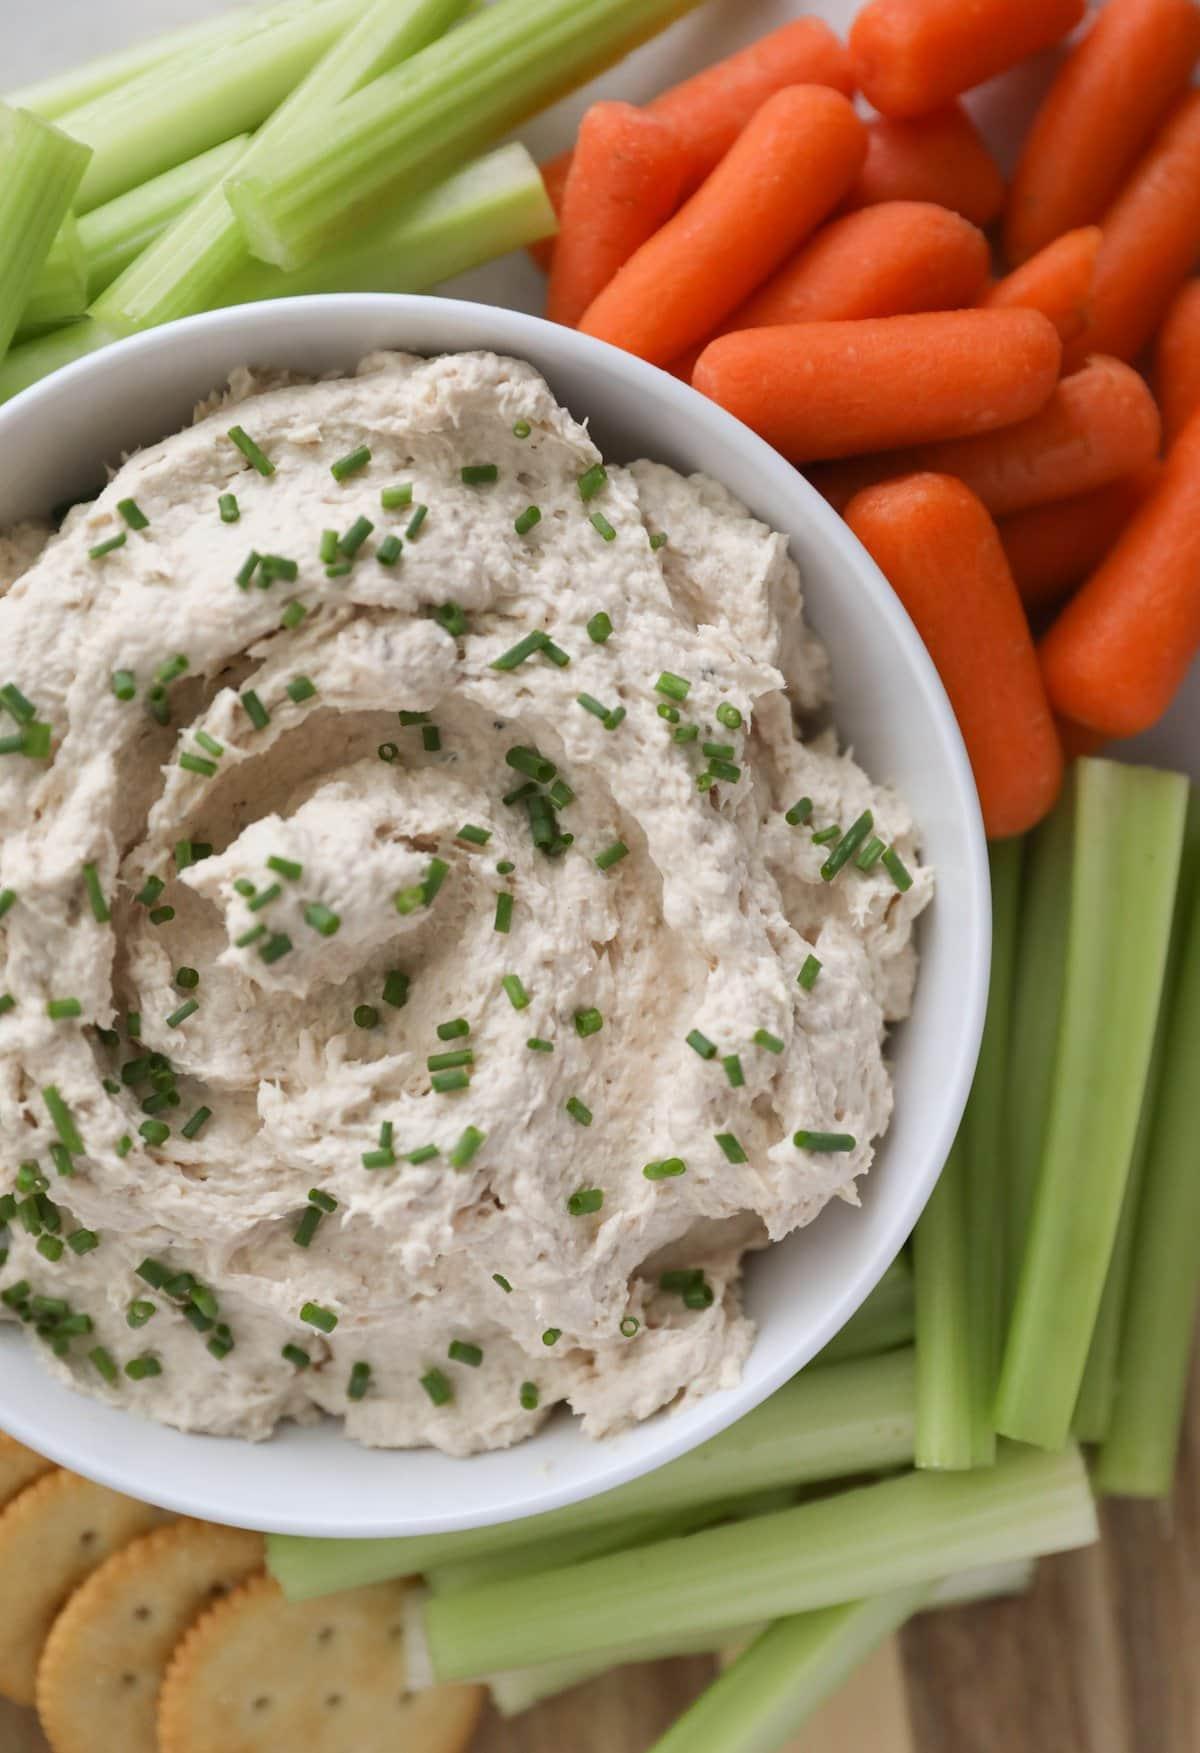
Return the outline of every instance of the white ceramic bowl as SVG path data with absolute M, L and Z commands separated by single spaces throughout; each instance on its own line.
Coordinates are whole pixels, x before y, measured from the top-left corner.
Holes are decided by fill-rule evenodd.
M 614 1440 L 589 1443 L 563 1413 L 532 1440 L 507 1451 L 454 1460 L 432 1451 L 368 1451 L 344 1440 L 337 1425 L 286 1429 L 266 1444 L 182 1434 L 93 1401 L 51 1381 L 20 1330 L 0 1330 L 0 1427 L 76 1471 L 137 1497 L 213 1521 L 318 1536 L 406 1535 L 486 1525 L 543 1511 L 607 1490 L 686 1451 L 737 1419 L 802 1367 L 858 1307 L 903 1244 L 936 1181 L 959 1121 L 975 1063 L 986 993 L 991 921 L 986 852 L 974 787 L 954 717 L 935 671 L 902 607 L 877 569 L 837 516 L 785 461 L 737 421 L 678 381 L 606 345 L 521 313 L 428 297 L 358 295 L 320 297 L 220 311 L 137 337 L 67 368 L 0 409 L 0 527 L 97 486 L 106 463 L 187 423 L 192 405 L 243 362 L 319 373 L 352 367 L 365 352 L 386 347 L 428 353 L 484 347 L 530 360 L 575 415 L 588 418 L 604 453 L 617 460 L 647 457 L 717 477 L 790 541 L 803 573 L 808 614 L 832 654 L 837 727 L 874 778 L 895 783 L 913 808 L 939 889 L 920 926 L 921 965 L 913 1015 L 894 1038 L 895 1116 L 856 1211 L 836 1202 L 813 1225 L 751 1260 L 745 1297 L 759 1333 L 740 1384 L 678 1414 L 661 1414 Z

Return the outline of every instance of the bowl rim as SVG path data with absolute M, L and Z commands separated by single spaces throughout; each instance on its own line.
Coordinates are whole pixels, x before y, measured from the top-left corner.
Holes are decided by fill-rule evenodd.
M 119 1464 L 94 1459 L 87 1447 L 88 1414 L 98 1403 L 78 1394 L 82 1415 L 72 1439 L 41 1431 L 36 1417 L 8 1409 L 0 1372 L 0 1428 L 97 1482 L 184 1515 L 308 1537 L 401 1537 L 467 1530 L 534 1516 L 596 1496 L 650 1472 L 709 1440 L 770 1396 L 836 1333 L 869 1293 L 903 1245 L 936 1184 L 961 1120 L 982 1038 L 990 964 L 991 914 L 987 845 L 968 757 L 945 688 L 912 622 L 881 571 L 835 511 L 792 465 L 740 421 L 670 374 L 599 340 L 506 307 L 426 294 L 358 293 L 315 295 L 236 306 L 192 316 L 105 345 L 21 391 L 0 408 L 0 443 L 17 443 L 24 419 L 58 410 L 66 420 L 75 396 L 108 385 L 126 403 L 159 359 L 215 333 L 236 334 L 277 318 L 280 330 L 325 318 L 339 347 L 338 325 L 359 314 L 394 318 L 401 349 L 405 318 L 491 325 L 495 338 L 439 348 L 443 352 L 489 349 L 521 358 L 553 345 L 575 355 L 579 366 L 618 380 L 634 396 L 662 401 L 681 421 L 708 424 L 717 443 L 744 452 L 761 478 L 797 500 L 797 520 L 810 524 L 839 559 L 872 610 L 884 618 L 920 680 L 954 797 L 951 808 L 962 816 L 970 948 L 960 968 L 962 1002 L 938 1112 L 931 1117 L 924 1156 L 889 1228 L 844 1283 L 792 1356 L 727 1390 L 711 1393 L 679 1418 L 662 1411 L 636 1428 L 655 1428 L 656 1440 L 638 1455 L 623 1454 L 617 1437 L 604 1477 L 577 1486 L 564 1475 L 540 1483 L 535 1503 L 526 1498 L 480 1510 L 470 1507 L 413 1520 L 401 1507 L 386 1525 L 314 1506 L 301 1518 L 260 1502 L 254 1515 L 174 1482 L 139 1476 L 135 1440 L 124 1446 Z M 175 1431 L 192 1442 L 243 1442 Z M 101 1408 L 129 1423 L 128 1409 Z M 242 362 L 253 357 L 255 342 L 249 339 Z M 0 1344 L 14 1339 L 0 1325 Z M 221 1476 L 221 1468 L 204 1469 L 205 1477 Z

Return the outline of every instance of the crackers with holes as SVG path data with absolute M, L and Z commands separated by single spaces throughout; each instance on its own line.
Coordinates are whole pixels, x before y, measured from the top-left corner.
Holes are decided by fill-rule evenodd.
M 249 1582 L 206 1614 L 185 1637 L 168 1670 L 159 1705 L 160 1753 L 421 1753 L 464 1753 L 482 1705 L 482 1688 L 449 1687 L 414 1693 L 407 1690 L 404 1644 L 404 1583 L 387 1583 L 301 1603 L 288 1603 L 275 1580 L 265 1577 Z
M 261 1535 L 192 1521 L 181 1521 L 141 1536 L 108 1559 L 78 1588 L 54 1622 L 37 1671 L 37 1707 L 53 1753 L 95 1753 L 102 1748 L 128 1753 L 158 1753 L 156 1723 L 159 1690 L 170 1658 L 183 1633 L 213 1602 L 264 1568 L 265 1544 Z
M 54 1464 L 0 1431 L 0 1509 L 7 1505 L 25 1487 L 44 1474 L 53 1470 Z
M 96 1567 L 138 1535 L 171 1519 L 162 1511 L 134 1501 L 66 1471 L 54 1470 L 27 1487 L 0 1514 L 0 1576 L 3 1580 L 3 1610 L 0 1614 L 0 1694 L 30 1707 L 35 1699 L 37 1666 L 52 1623 L 69 1595 Z

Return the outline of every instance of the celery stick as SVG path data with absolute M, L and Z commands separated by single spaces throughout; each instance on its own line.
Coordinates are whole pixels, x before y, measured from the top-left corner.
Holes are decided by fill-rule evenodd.
M 1113 1415 L 1097 1468 L 1097 1482 L 1102 1492 L 1143 1497 L 1166 1497 L 1170 1494 L 1179 1442 L 1200 1279 L 1200 1178 L 1196 1164 L 1195 1077 L 1200 1028 L 1200 888 L 1193 882 L 1176 980 L 1163 1039 L 1163 1062 L 1158 1104 L 1152 1127 L 1143 1194 L 1137 1218 Z
M 0 278 L 0 359 L 7 349 L 61 225 L 69 211 L 90 157 L 89 150 L 34 114 L 0 105 Z
M 698 0 L 499 0 L 401 67 L 386 74 L 341 107 L 327 125 L 292 140 L 264 166 L 232 174 L 226 189 L 254 254 L 283 267 L 298 267 L 326 244 L 353 231 L 378 205 L 399 190 L 417 191 L 539 110 L 600 72 L 698 4 Z
M 1004 1447 L 993 1467 L 958 1473 L 911 1472 L 779 1512 L 554 1571 L 423 1602 L 414 1665 L 426 1660 L 435 1681 L 464 1679 L 530 1663 L 627 1648 L 669 1626 L 681 1633 L 729 1630 L 749 1620 L 802 1612 L 930 1581 L 959 1569 L 1076 1547 L 1097 1538 L 1096 1518 L 1084 1469 L 1076 1450 L 1055 1455 Z
M 264 19 L 293 18 L 322 0 L 284 0 L 283 4 L 249 10 L 242 8 L 165 35 L 157 35 L 6 95 L 4 101 L 53 120 L 139 78 L 143 74 L 169 60 L 189 56 L 198 74 L 202 74 L 202 56 L 214 48 L 239 40 L 249 32 L 261 28 Z
M 89 298 L 95 300 L 190 204 L 221 182 L 247 146 L 249 135 L 239 135 L 185 162 L 85 215 L 78 224 L 87 265 Z
M 1074 769 L 1070 771 L 1057 810 L 1029 837 L 1019 913 L 1007 1087 L 1007 1105 L 1010 1151 L 1007 1172 L 1006 1316 L 1011 1319 L 1034 1203 L 1052 1094 L 1065 962 L 1072 858 Z
M 473 1530 L 400 1539 L 310 1539 L 280 1535 L 268 1536 L 269 1565 L 290 1599 L 305 1599 L 559 1536 L 631 1517 L 662 1513 L 783 1485 L 794 1486 L 909 1464 L 913 1451 L 913 1353 L 903 1351 L 804 1372 L 720 1435 L 657 1470 L 602 1495 L 535 1517 Z
M 1090 759 L 1078 768 L 1071 900 L 1063 1006 L 1055 1068 L 1055 1084 L 1034 1212 L 997 1397 L 996 1426 L 1007 1435 L 1055 1449 L 1067 1440 L 1116 1234 L 1145 1085 L 1162 988 L 1183 837 L 1188 781 L 1178 775 Z
M 812 1362 L 814 1367 L 864 1356 L 872 1356 L 913 1342 L 915 1316 L 913 1275 L 907 1259 L 902 1254 L 892 1264 L 864 1303 Z
M 78 221 L 69 211 L 62 222 L 23 309 L 17 334 L 20 340 L 81 318 L 87 310 L 87 264 Z
M 95 150 L 79 191 L 78 210 L 88 211 L 209 148 L 263 123 L 364 10 L 369 0 L 323 0 L 320 4 L 283 18 L 265 15 L 235 41 L 205 51 L 199 64 L 186 55 L 154 67 L 130 83 L 62 115 L 62 128 Z
M 106 292 L 96 314 L 112 327 L 128 333 L 224 304 L 279 295 L 276 284 L 253 279 L 256 268 L 236 219 L 219 185 L 186 210 Z M 323 119 L 367 82 L 430 44 L 461 15 L 467 0 L 374 0 L 352 30 L 320 61 L 247 146 L 238 168 L 252 170 L 291 138 L 327 131 Z M 237 276 L 250 275 L 249 286 L 261 284 L 266 290 L 230 292 Z M 305 290 L 326 290 L 323 257 L 309 267 L 322 281 Z
M 764 1631 L 709 1687 L 653 1746 L 650 1753 L 774 1753 L 869 1654 L 919 1609 L 928 1593 L 928 1585 L 918 1584 L 868 1600 L 784 1618 Z
M 965 1154 L 960 1138 L 954 1146 L 913 1236 L 916 1302 L 916 1463 L 924 1469 L 966 1469 L 975 1464 L 978 1397 L 973 1388 L 969 1319 Z
M 119 337 L 89 317 L 81 321 L 13 347 L 0 361 L 0 405 L 57 370 L 109 344 Z

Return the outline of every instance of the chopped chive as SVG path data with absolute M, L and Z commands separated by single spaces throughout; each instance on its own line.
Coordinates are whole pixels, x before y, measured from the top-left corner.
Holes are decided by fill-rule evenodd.
M 200 1134 L 207 1122 L 211 1117 L 212 1110 L 206 1106 L 200 1106 L 181 1128 L 181 1136 L 189 1140 L 194 1140 Z
M 309 1301 L 303 1304 L 299 1312 L 299 1320 L 327 1334 L 333 1331 L 338 1326 L 338 1316 L 333 1311 L 314 1301 Z
M 335 480 L 341 482 L 365 469 L 371 460 L 371 450 L 365 445 L 360 445 L 333 463 L 330 471 Z
M 676 724 L 680 721 L 680 714 L 678 708 L 664 702 L 657 705 L 656 711 L 658 716 L 669 723 Z
M 519 977 L 514 974 L 509 974 L 502 977 L 501 986 L 508 997 L 513 1008 L 519 1011 L 527 1007 L 530 1002 L 530 996 Z
M 792 826 L 802 825 L 810 819 L 813 808 L 812 799 L 806 796 L 802 798 L 785 812 L 785 821 Z
M 124 1366 L 124 1374 L 132 1380 L 139 1381 L 159 1377 L 162 1373 L 162 1365 L 158 1358 L 149 1354 L 130 1359 Z
M 595 512 L 590 516 L 589 521 L 594 528 L 607 543 L 616 540 L 616 531 L 606 518 L 599 512 Z
M 912 887 L 912 878 L 901 858 L 894 848 L 890 847 L 882 853 L 882 862 L 897 889 L 903 893 Z
M 670 1178 L 676 1178 L 686 1173 L 686 1164 L 683 1159 L 676 1157 L 666 1159 L 646 1164 L 643 1169 L 643 1175 L 647 1180 L 654 1181 Z
M 326 565 L 330 565 L 336 562 L 337 556 L 338 533 L 336 529 L 326 528 L 321 531 L 318 546 L 318 557 Z
M 595 857 L 594 863 L 601 871 L 607 871 L 627 856 L 629 849 L 625 843 L 619 840 L 610 845 Z
M 596 497 L 608 482 L 607 472 L 602 464 L 598 463 L 588 468 L 583 475 L 578 478 L 577 485 L 580 497 L 585 503 Z
M 110 1353 L 103 1346 L 97 1346 L 88 1352 L 88 1358 L 104 1381 L 110 1385 L 114 1384 L 118 1378 L 118 1370 L 115 1362 Z
M 326 577 L 332 579 L 349 576 L 353 570 L 353 566 L 351 560 L 341 560 L 326 566 Z
M 716 708 L 716 719 L 726 728 L 735 730 L 741 727 L 743 720 L 743 716 L 740 710 L 730 703 L 722 702 Z
M 183 990 L 193 990 L 198 986 L 200 978 L 199 972 L 194 968 L 183 966 L 176 970 L 174 977 L 176 985 Z
M 382 508 L 386 510 L 395 510 L 408 507 L 412 503 L 413 487 L 411 482 L 406 482 L 385 487 L 381 490 L 380 499 Z
M 878 835 L 872 835 L 854 859 L 855 866 L 861 871 L 870 872 L 878 864 L 885 849 L 885 843 Z
M 570 1096 L 565 1103 L 565 1111 L 579 1124 L 586 1127 L 592 1124 L 593 1116 L 591 1111 L 577 1096 Z
M 717 1050 L 716 1046 L 699 1029 L 692 1029 L 685 1038 L 686 1043 L 703 1059 L 710 1060 L 716 1056 Z
M 474 1126 L 468 1126 L 464 1131 L 449 1154 L 449 1161 L 454 1168 L 462 1169 L 471 1161 L 485 1141 L 486 1135 Z
M 373 530 L 375 525 L 361 513 L 346 531 L 338 538 L 338 551 L 345 557 L 352 558 L 360 549 Z
M 216 762 L 208 758 L 195 755 L 188 750 L 179 756 L 179 765 L 182 769 L 204 777 L 214 777 L 218 770 Z
M 873 827 L 873 815 L 869 809 L 862 812 L 833 848 L 820 870 L 822 880 L 829 882 L 835 878 L 863 844 Z
M 720 758 L 710 758 L 708 762 L 709 772 L 714 779 L 720 779 L 732 784 L 738 783 L 741 776 L 741 768 L 735 764 Z
M 246 948 L 256 942 L 267 934 L 267 926 L 261 923 L 252 927 L 234 939 L 234 945 L 238 948 Z
M 93 560 L 101 559 L 126 545 L 128 535 L 124 530 L 117 534 L 91 547 L 88 552 L 88 557 Z
M 502 796 L 502 802 L 508 806 L 513 806 L 519 802 L 536 797 L 539 788 L 531 781 L 527 781 Z
M 244 590 L 249 588 L 252 580 L 261 563 L 262 556 L 255 550 L 251 548 L 235 576 L 235 583 Z
M 17 898 L 16 891 L 10 888 L 0 889 L 0 918 L 3 918 L 15 903 Z
M 371 1366 L 367 1361 L 355 1361 L 351 1369 L 347 1386 L 347 1398 L 353 1402 L 361 1401 L 367 1393 L 371 1375 Z
M 667 532 L 664 531 L 655 533 L 650 536 L 649 545 L 652 551 L 657 551 L 666 545 L 669 539 Z
M 148 1119 L 141 1123 L 138 1129 L 139 1133 L 147 1145 L 151 1147 L 157 1147 L 165 1143 L 170 1134 L 170 1127 L 164 1122 L 153 1119 Z
M 529 422 L 523 419 L 518 419 L 513 425 L 512 430 L 514 435 L 519 439 L 525 439 L 529 437 L 532 429 Z
M 382 993 L 383 1001 L 393 1008 L 402 1008 L 408 1001 L 410 985 L 410 977 L 404 972 L 397 970 L 390 970 L 385 977 Z
M 293 947 L 292 941 L 286 934 L 276 933 L 271 936 L 259 952 L 262 960 L 266 965 L 271 965 L 291 951 Z
M 589 637 L 595 644 L 604 644 L 613 633 L 613 625 L 607 613 L 603 611 L 599 611 L 588 620 L 586 629 Z
M 569 654 L 548 637 L 542 649 L 542 653 L 548 661 L 560 668 L 568 667 L 571 661 Z
M 840 839 L 842 831 L 839 824 L 832 824 L 824 828 L 813 832 L 811 838 L 814 845 L 823 845 L 835 842 Z
M 431 1087 L 435 1093 L 452 1093 L 467 1089 L 470 1083 L 470 1075 L 467 1069 L 456 1068 L 433 1073 L 431 1077 Z
M 561 1330 L 553 1327 L 549 1327 L 542 1332 L 542 1342 L 545 1347 L 553 1347 L 561 1336 Z
M 133 1141 L 130 1135 L 124 1133 L 116 1142 L 114 1147 L 116 1154 L 119 1158 L 123 1158 L 129 1154 L 133 1147 Z
M 403 550 L 403 544 L 400 538 L 393 532 L 386 535 L 378 545 L 375 556 L 378 564 L 387 567 L 394 566 L 401 557 Z
M 270 553 L 262 556 L 259 588 L 266 589 L 278 579 L 288 582 L 295 582 L 298 576 L 299 566 L 295 559 L 288 557 Z
M 745 1080 L 741 1061 L 738 1055 L 734 1054 L 723 1057 L 722 1063 L 729 1083 L 731 1087 L 743 1087 Z
M 292 630 L 301 624 L 308 612 L 306 605 L 298 600 L 294 600 L 285 607 L 280 619 L 280 624 L 284 629 Z
M 590 694 L 582 693 L 576 697 L 577 704 L 589 713 L 603 721 L 608 720 L 610 709 Z
M 415 507 L 405 530 L 406 540 L 413 541 L 417 536 L 428 516 L 428 505 L 419 503 Z
M 755 1031 L 753 1038 L 755 1044 L 762 1048 L 775 1054 L 780 1054 L 784 1051 L 785 1043 L 778 1037 L 764 1028 L 760 1028 Z
M 515 533 L 524 536 L 540 523 L 542 514 L 539 507 L 531 504 L 515 519 L 514 524 Z
M 199 1009 L 199 1002 L 193 998 L 187 1001 L 169 1014 L 165 1020 L 167 1026 L 173 1029 L 177 1029 Z
M 393 1149 L 380 1147 L 362 1153 L 361 1160 L 364 1169 L 373 1170 L 394 1167 L 396 1159 Z
M 134 499 L 127 498 L 117 502 L 117 510 L 120 514 L 129 528 L 138 531 L 148 528 L 150 521 L 145 515 Z
M 562 809 L 567 807 L 576 800 L 576 792 L 564 781 L 559 777 L 550 788 L 548 794 L 550 800 L 556 809 Z
M 379 744 L 377 750 L 377 757 L 388 764 L 392 764 L 399 758 L 400 750 L 396 743 L 389 741 Z
M 233 1335 L 225 1324 L 219 1324 L 212 1338 L 208 1340 L 206 1348 L 211 1355 L 218 1361 L 222 1361 L 234 1347 Z
M 728 1161 L 732 1164 L 743 1164 L 748 1160 L 744 1149 L 738 1139 L 732 1133 L 721 1133 L 713 1136 Z
M 415 1149 L 407 1154 L 406 1160 L 411 1164 L 419 1166 L 438 1157 L 439 1153 L 438 1147 L 434 1144 L 430 1143 Z
M 567 1198 L 566 1207 L 569 1215 L 576 1216 L 593 1214 L 602 1208 L 604 1196 L 602 1189 L 585 1187 L 577 1190 Z
M 553 1043 L 538 1037 L 529 1037 L 526 1042 L 527 1049 L 532 1051 L 549 1053 L 554 1051 Z
M 452 600 L 435 607 L 433 617 L 444 630 L 454 638 L 464 637 L 470 630 L 468 618 L 461 606 Z
M 592 1007 L 576 1011 L 574 1015 L 574 1023 L 578 1035 L 583 1038 L 599 1033 L 603 1027 L 603 1018 L 601 1012 L 596 1008 Z
M 126 1032 L 131 1040 L 140 1039 L 141 1033 L 141 1012 L 129 1011 L 126 1016 Z
M 36 707 L 22 692 L 15 683 L 9 683 L 0 688 L 0 701 L 19 724 L 29 723 L 36 719 Z
M 655 684 L 655 691 L 664 695 L 678 703 L 684 702 L 689 695 L 691 682 L 671 672 L 663 671 Z
M 290 699 L 297 704 L 313 697 L 317 691 L 315 686 L 309 677 L 305 675 L 297 675 L 287 684 L 286 691 Z
M 309 1354 L 299 1347 L 291 1343 L 287 1343 L 281 1349 L 281 1356 L 298 1370 L 310 1368 L 311 1360 Z
M 273 854 L 268 856 L 265 862 L 268 868 L 292 881 L 299 881 L 304 873 L 302 864 L 278 855 Z
M 423 885 L 419 884 L 406 887 L 395 892 L 393 896 L 393 904 L 397 912 L 403 916 L 410 915 L 426 905 L 426 899 Z
M 292 1235 L 292 1240 L 295 1245 L 307 1249 L 314 1239 L 324 1214 L 315 1206 L 309 1205 L 301 1217 Z
M 497 465 L 488 463 L 486 464 L 464 465 L 460 470 L 462 482 L 468 485 L 480 485 L 491 484 L 497 481 L 499 477 L 499 470 Z
M 803 990 L 811 991 L 815 984 L 821 970 L 822 964 L 815 955 L 809 952 L 797 976 L 797 982 Z
M 52 728 L 49 724 L 34 722 L 24 726 L 18 738 L 19 751 L 7 747 L 10 739 L 3 739 L 1 746 L 6 747 L 6 752 L 19 752 L 29 758 L 40 759 L 49 755 L 51 751 Z
M 423 749 L 427 752 L 439 752 L 442 746 L 439 728 L 435 725 L 424 725 L 421 732 Z
M 721 744 L 706 740 L 702 745 L 702 752 L 705 756 L 718 760 L 729 760 L 735 752 L 733 746 L 728 744 Z
M 796 1132 L 793 1137 L 793 1142 L 797 1148 L 818 1153 L 850 1152 L 856 1148 L 856 1140 L 851 1134 L 802 1130 Z
M 240 508 L 236 496 L 231 492 L 226 492 L 219 495 L 218 500 L 219 513 L 221 521 L 226 524 L 232 524 L 238 522 L 240 517 Z
M 170 922 L 175 916 L 175 909 L 169 905 L 156 908 L 150 910 L 149 915 L 150 922 L 156 926 Z
M 525 636 L 514 645 L 491 662 L 490 667 L 499 671 L 506 672 L 514 670 L 548 643 L 548 635 L 538 629 Z
M 280 884 L 273 883 L 246 902 L 249 912 L 258 912 L 278 899 L 283 892 Z
M 98 1236 L 95 1232 L 82 1228 L 71 1233 L 66 1239 L 66 1243 L 72 1252 L 78 1256 L 82 1256 L 95 1250 L 100 1245 Z
M 14 1009 L 16 1004 L 16 1000 L 14 995 L 10 993 L 0 994 L 0 1015 L 4 1015 Z
M 85 886 L 94 920 L 99 923 L 107 923 L 112 915 L 102 890 L 97 867 L 94 862 L 87 862 L 82 866 Z
M 468 1046 L 445 1051 L 427 1057 L 426 1064 L 429 1071 L 437 1071 L 472 1065 L 474 1061 L 474 1050 Z
M 440 1369 L 431 1368 L 419 1378 L 421 1386 L 434 1406 L 444 1406 L 453 1400 L 453 1389 L 448 1379 Z
M 677 727 L 673 732 L 673 741 L 678 744 L 686 744 L 697 740 L 700 734 L 698 724 L 685 724 Z
M 431 904 L 439 891 L 449 870 L 449 865 L 442 859 L 435 857 L 430 860 L 422 886 L 426 903 Z
M 477 1368 L 482 1364 L 484 1355 L 482 1348 L 472 1342 L 453 1340 L 449 1345 L 447 1354 L 450 1360 L 460 1363 L 473 1368 Z
M 507 1294 L 511 1294 L 513 1288 L 511 1283 L 503 1274 L 497 1273 L 493 1273 L 492 1278 L 499 1288 Z
M 225 751 L 224 746 L 204 730 L 195 731 L 195 740 L 206 752 L 216 757 L 220 757 Z
M 539 784 L 550 784 L 557 776 L 557 769 L 554 763 L 545 758 L 535 749 L 522 746 L 515 746 L 507 751 L 505 758 L 506 764 Z
M 84 1145 L 73 1117 L 55 1085 L 44 1086 L 41 1092 L 45 1106 L 61 1142 L 72 1154 L 83 1154 Z
M 469 1022 L 464 1018 L 455 1018 L 437 1025 L 436 1030 L 439 1039 L 444 1040 L 460 1039 L 469 1035 L 471 1031 Z
M 356 1027 L 366 1030 L 373 1029 L 378 1026 L 380 1019 L 380 1014 L 375 1006 L 363 1003 L 355 1007 L 353 1011 L 353 1021 Z
M 491 838 L 491 830 L 467 822 L 459 830 L 456 839 L 478 846 L 485 846 Z
M 117 699 L 126 702 L 135 698 L 137 690 L 137 685 L 135 673 L 128 669 L 121 668 L 115 670 L 111 673 L 110 684 L 112 692 Z
M 44 1233 L 35 1244 L 36 1251 L 49 1261 L 56 1262 L 61 1259 L 64 1249 L 64 1244 L 58 1237 Z
M 305 905 L 303 915 L 306 923 L 324 937 L 329 938 L 336 934 L 340 926 L 340 916 L 322 902 L 310 902 Z
M 271 477 L 275 471 L 275 466 L 256 443 L 240 425 L 236 425 L 228 431 L 228 436 L 248 462 L 264 477 Z

